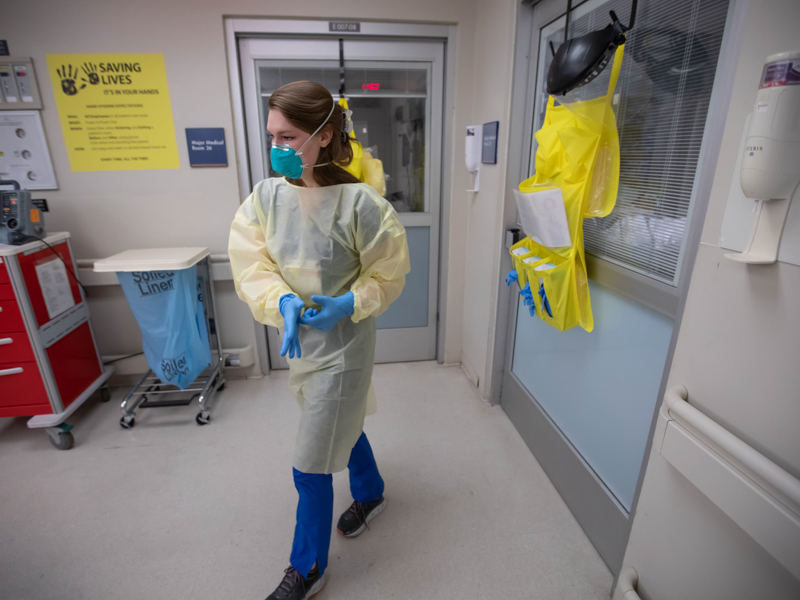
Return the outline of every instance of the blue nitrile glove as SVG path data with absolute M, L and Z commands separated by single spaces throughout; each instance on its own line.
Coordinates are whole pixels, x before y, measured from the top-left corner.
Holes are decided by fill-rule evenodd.
M 300 324 L 308 325 L 321 331 L 329 331 L 344 317 L 353 315 L 354 311 L 354 296 L 352 292 L 348 292 L 341 297 L 316 296 L 312 296 L 312 302 L 321 306 L 321 309 L 309 309 L 304 316 L 299 319 Z
M 529 307 L 529 311 L 532 317 L 535 315 L 535 305 L 530 287 L 530 282 L 526 282 L 525 287 L 519 292 L 523 297 L 523 301 L 524 305 Z
M 553 316 L 552 311 L 548 300 L 546 294 L 543 282 L 542 282 L 538 293 L 542 299 L 542 304 L 543 308 L 552 319 Z
M 516 270 L 514 269 L 508 273 L 505 279 L 505 282 L 507 286 L 509 286 L 513 283 L 518 281 L 518 274 Z
M 280 298 L 280 311 L 284 319 L 284 335 L 280 355 L 285 357 L 288 353 L 289 358 L 301 358 L 301 350 L 299 340 L 299 330 L 298 321 L 305 305 L 302 299 L 293 294 L 286 294 Z

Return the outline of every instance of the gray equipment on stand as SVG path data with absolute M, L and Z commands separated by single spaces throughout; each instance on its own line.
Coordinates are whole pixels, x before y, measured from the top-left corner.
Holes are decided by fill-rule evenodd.
M 2 214 L 0 218 L 0 243 L 16 246 L 38 240 L 46 236 L 44 226 L 43 212 L 47 211 L 45 200 L 32 200 L 29 190 L 21 189 L 18 181 L 8 180 L 0 180 L 0 186 L 13 186 L 14 190 L 6 190 L 0 191 L 0 210 Z

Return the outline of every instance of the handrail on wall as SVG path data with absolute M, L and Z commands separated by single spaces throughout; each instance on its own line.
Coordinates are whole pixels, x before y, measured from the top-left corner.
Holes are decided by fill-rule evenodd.
M 622 600 L 641 600 L 636 590 L 638 583 L 638 574 L 633 567 L 627 567 L 621 571 L 617 585 L 622 595 Z
M 792 475 L 697 409 L 688 403 L 688 390 L 684 387 L 679 385 L 668 389 L 665 393 L 664 402 L 670 414 L 680 422 L 684 423 L 706 438 L 765 482 L 798 506 L 800 506 L 800 481 Z

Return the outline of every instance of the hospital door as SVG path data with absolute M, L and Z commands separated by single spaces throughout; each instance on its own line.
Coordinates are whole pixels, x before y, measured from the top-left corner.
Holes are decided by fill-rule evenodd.
M 343 40 L 342 48 L 346 93 L 357 139 L 375 157 L 382 161 L 386 177 L 386 198 L 395 208 L 407 232 L 411 267 L 402 296 L 377 320 L 376 362 L 434 360 L 436 351 L 439 242 L 441 150 L 444 65 L 444 44 L 432 42 Z M 251 185 L 265 178 L 279 176 L 271 167 L 269 158 L 270 142 L 266 129 L 270 95 L 283 84 L 300 80 L 309 80 L 324 85 L 337 100 L 340 87 L 340 43 L 338 39 L 262 39 L 246 38 L 238 41 L 246 122 Z M 271 368 L 288 368 L 286 361 L 279 356 L 280 332 L 274 328 L 267 328 Z
M 650 430 L 668 362 L 679 300 L 688 287 L 689 273 L 682 269 L 689 241 L 697 184 L 702 173 L 714 170 L 702 162 L 706 120 L 713 114 L 712 96 L 728 7 L 728 0 L 640 0 L 635 29 L 627 41 L 612 105 L 617 116 L 621 153 L 620 187 L 613 212 L 608 217 L 583 221 L 594 328 L 590 333 L 578 327 L 561 333 L 530 313 L 514 293 L 500 403 L 613 573 L 621 566 Z M 526 72 L 517 71 L 518 80 L 527 79 L 527 100 L 521 112 L 526 128 L 517 183 L 535 173 L 536 140 L 533 134 L 542 126 L 548 99 L 545 83 L 553 52 L 564 41 L 566 0 L 544 0 L 530 9 L 529 48 Z M 610 23 L 609 10 L 613 10 L 624 24 L 629 22 L 631 0 L 586 0 L 571 11 L 569 37 L 600 29 Z M 612 70 L 610 66 L 595 81 L 605 93 Z M 589 86 L 574 91 L 573 98 L 589 93 Z

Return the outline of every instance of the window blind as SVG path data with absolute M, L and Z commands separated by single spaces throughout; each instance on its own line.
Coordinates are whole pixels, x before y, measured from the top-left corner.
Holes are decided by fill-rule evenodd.
M 628 37 L 615 99 L 621 152 L 620 186 L 615 209 L 608 217 L 584 220 L 585 246 L 587 252 L 672 285 L 677 285 L 676 277 L 703 136 L 728 8 L 729 0 L 640 0 L 635 26 Z M 573 12 L 569 29 L 570 38 L 603 27 L 609 22 L 608 10 L 614 10 L 624 24 L 629 22 L 630 0 L 589 1 Z M 557 47 L 563 40 L 563 18 L 560 29 L 544 29 L 539 52 L 545 52 L 544 72 L 538 75 L 540 94 L 552 58 L 549 41 Z M 611 69 L 609 65 L 599 81 L 607 84 Z M 544 111 L 543 102 L 537 102 L 537 110 Z M 543 114 L 536 119 L 540 125 Z

